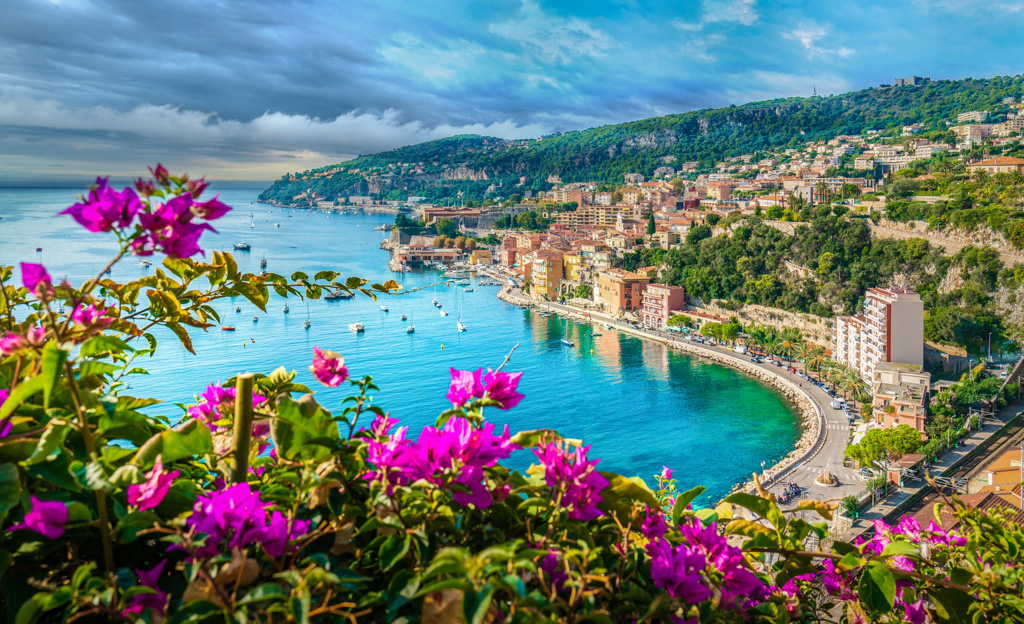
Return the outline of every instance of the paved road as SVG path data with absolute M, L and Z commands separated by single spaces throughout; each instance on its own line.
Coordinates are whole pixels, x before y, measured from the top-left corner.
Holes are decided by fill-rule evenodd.
M 831 409 L 831 397 L 817 386 L 779 367 L 766 363 L 759 365 L 767 370 L 796 384 L 805 392 L 823 413 L 825 422 L 825 441 L 814 456 L 800 462 L 784 472 L 781 478 L 772 482 L 768 489 L 778 494 L 785 489 L 783 483 L 791 482 L 803 489 L 797 499 L 822 499 L 862 494 L 866 488 L 865 479 L 858 471 L 843 466 L 843 459 L 849 436 L 849 423 L 842 410 Z M 751 365 L 750 357 L 736 353 L 731 348 L 697 343 L 683 339 L 677 334 L 636 328 L 602 313 L 585 311 L 558 303 L 534 301 L 517 289 L 511 289 L 515 297 L 529 301 L 536 306 L 575 316 L 586 314 L 596 322 L 606 323 L 621 331 L 665 342 L 677 342 L 684 343 L 698 350 L 713 352 L 744 364 Z M 829 470 L 839 481 L 836 487 L 819 486 L 813 482 L 825 469 Z

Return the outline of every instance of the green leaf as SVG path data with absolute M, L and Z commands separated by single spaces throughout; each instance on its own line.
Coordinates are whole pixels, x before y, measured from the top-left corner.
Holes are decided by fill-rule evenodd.
M 110 375 L 121 370 L 122 366 L 106 362 L 102 362 L 90 360 L 81 363 L 78 369 L 78 376 L 82 378 L 94 375 Z
M 168 322 L 164 324 L 176 335 L 183 346 L 191 353 L 195 355 L 194 349 L 192 345 L 191 339 L 187 331 L 180 323 L 174 322 Z
M 646 485 L 643 480 L 638 477 L 625 477 L 616 473 L 600 472 L 601 476 L 608 480 L 608 484 L 602 491 L 601 495 L 606 503 L 612 502 L 614 498 L 641 502 L 653 509 L 658 508 L 659 504 L 654 495 Z M 614 495 L 613 499 L 609 494 Z
M 480 624 L 483 620 L 489 608 L 494 591 L 494 587 L 488 583 L 480 590 L 476 592 L 471 590 L 463 593 L 463 610 L 465 618 L 469 624 Z
M 827 503 L 815 500 L 803 500 L 798 502 L 798 509 L 807 509 L 815 511 L 819 515 L 827 520 L 832 520 L 832 511 Z
M 79 352 L 80 357 L 90 357 L 105 353 L 119 353 L 127 351 L 130 352 L 135 351 L 128 344 L 119 338 L 109 335 L 101 335 L 88 339 L 82 346 Z
M 680 518 L 688 505 L 707 489 L 703 486 L 697 486 L 689 490 L 680 494 L 676 499 L 673 505 L 672 516 L 672 521 L 674 525 L 678 527 Z
M 774 533 L 761 524 L 753 521 L 741 519 L 735 519 L 726 526 L 725 533 L 729 535 L 737 534 L 752 538 L 759 534 L 770 534 Z
M 877 612 L 886 612 L 893 608 L 896 590 L 895 577 L 882 561 L 872 560 L 868 562 L 865 572 L 861 576 L 859 587 L 859 595 L 862 603 Z
M 703 508 L 695 511 L 695 516 L 706 526 L 718 520 L 718 513 L 712 508 Z
M 949 588 L 930 588 L 925 590 L 934 604 L 937 615 L 940 617 L 940 621 L 958 624 L 966 624 L 972 621 L 969 612 L 973 599 L 963 591 Z
M 386 571 L 389 569 L 405 556 L 409 549 L 411 543 L 411 539 L 409 535 L 390 535 L 381 546 L 379 551 L 380 557 L 381 570 Z
M 277 408 L 277 415 L 271 422 L 271 434 L 279 455 L 288 461 L 323 461 L 332 455 L 334 445 L 340 443 L 341 438 L 337 424 L 330 415 L 317 404 L 311 395 L 305 395 L 296 402 L 286 395 L 279 398 Z
M 212 436 L 208 427 L 199 420 L 190 420 L 173 429 L 164 431 L 150 438 L 137 452 L 131 463 L 135 464 L 148 469 L 154 464 L 157 456 L 160 455 L 165 465 L 184 458 L 213 452 Z
M 786 520 L 780 509 L 773 503 L 767 499 L 744 492 L 737 492 L 730 495 L 723 500 L 724 503 L 734 504 L 752 511 L 760 517 L 768 520 L 775 526 L 777 530 L 782 530 L 786 525 Z
M 15 618 L 15 624 L 33 624 L 38 620 L 49 597 L 49 593 L 37 593 L 20 607 Z
M 279 600 L 289 595 L 281 586 L 273 583 L 264 583 L 254 588 L 245 594 L 235 605 L 238 606 L 271 600 Z
M 135 511 L 128 514 L 119 521 L 115 529 L 115 534 L 121 534 L 120 543 L 125 544 L 133 541 L 136 539 L 138 532 L 152 527 L 160 522 L 160 517 L 155 513 L 148 510 L 142 511 Z
M 512 435 L 510 441 L 524 449 L 528 448 L 537 447 L 541 443 L 542 439 L 559 440 L 561 438 L 557 431 L 552 429 L 537 429 L 535 430 L 522 431 Z
M 29 398 L 43 389 L 45 381 L 41 376 L 36 376 L 17 385 L 0 407 L 0 419 L 5 418 Z
M 63 377 L 64 369 L 64 364 L 67 358 L 68 352 L 58 347 L 54 341 L 49 341 L 42 350 L 40 376 L 43 380 L 44 408 L 48 408 L 52 394 L 59 380 Z
M 882 553 L 882 557 L 891 556 L 903 556 L 920 557 L 920 551 L 919 547 L 910 542 L 902 541 L 893 541 L 886 546 Z
M 32 465 L 40 463 L 50 458 L 54 453 L 58 451 L 71 430 L 71 426 L 66 424 L 58 425 L 50 424 L 43 432 L 31 456 L 25 461 L 25 465 Z
M 8 463 L 0 464 L 0 518 L 4 517 L 6 513 L 15 507 L 20 503 L 20 498 L 22 490 L 19 471 L 16 465 Z

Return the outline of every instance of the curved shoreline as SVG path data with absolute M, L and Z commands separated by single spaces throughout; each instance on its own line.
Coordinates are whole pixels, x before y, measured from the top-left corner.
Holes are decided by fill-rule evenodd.
M 604 322 L 623 332 L 642 338 L 658 341 L 673 349 L 735 369 L 773 387 L 795 405 L 800 433 L 793 450 L 780 460 L 762 472 L 762 486 L 771 485 L 789 473 L 791 469 L 814 456 L 823 445 L 827 432 L 823 408 L 802 388 L 776 371 L 762 367 L 757 367 L 747 360 L 687 341 L 675 340 L 631 327 L 602 314 L 597 314 Z M 503 286 L 497 296 L 508 304 L 530 308 L 541 307 L 566 317 L 595 322 L 593 317 L 588 319 L 580 313 L 567 310 L 567 306 L 555 305 L 517 296 L 507 286 Z M 736 486 L 734 490 L 753 491 L 754 483 L 752 479 Z

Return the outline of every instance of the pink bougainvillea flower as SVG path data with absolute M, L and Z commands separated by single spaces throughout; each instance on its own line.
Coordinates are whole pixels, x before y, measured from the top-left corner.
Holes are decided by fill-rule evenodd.
M 151 509 L 159 505 L 167 494 L 175 478 L 180 475 L 180 471 L 164 472 L 162 458 L 158 455 L 155 465 L 148 474 L 146 483 L 129 486 L 127 494 L 129 504 L 136 506 L 141 510 Z
M 113 310 L 109 308 L 100 307 L 90 304 L 90 305 L 76 307 L 73 311 L 71 317 L 73 322 L 83 326 L 89 327 L 96 326 L 100 328 L 108 327 L 113 321 Z
M 9 355 L 19 350 L 23 346 L 24 342 L 21 336 L 13 333 L 9 333 L 0 339 L 0 354 L 5 355 Z
M 315 378 L 327 387 L 336 387 L 348 378 L 348 373 L 344 363 L 344 358 L 339 354 L 328 350 L 324 350 L 314 347 L 314 355 L 313 364 L 309 367 Z
M 189 180 L 185 185 L 186 190 L 192 195 L 194 199 L 198 199 L 209 185 L 205 180 L 205 178 L 201 178 L 197 180 Z
M 221 218 L 232 209 L 232 208 L 218 199 L 219 196 L 215 196 L 212 200 L 195 204 L 193 210 L 198 217 L 208 220 L 213 220 Z M 197 199 L 202 191 L 201 189 L 197 192 L 192 190 L 192 196 Z M 205 188 L 207 184 L 202 184 L 201 187 Z
M 169 172 L 163 165 L 158 163 L 155 169 L 151 166 L 149 170 L 158 184 L 164 185 L 169 182 Z
M 641 526 L 641 533 L 650 540 L 663 537 L 668 532 L 668 525 L 664 514 L 658 510 L 652 510 L 648 508 L 645 513 L 645 516 Z
M 147 609 L 152 609 L 156 612 L 163 614 L 167 605 L 168 594 L 159 588 L 158 581 L 168 560 L 164 559 L 150 570 L 136 570 L 135 572 L 141 586 L 155 590 L 155 593 L 136 594 L 131 597 L 128 608 L 122 611 L 122 615 L 130 618 L 141 615 Z
M 705 555 L 698 550 L 684 544 L 675 546 L 663 539 L 657 539 L 648 544 L 647 551 L 651 558 L 651 577 L 655 586 L 665 590 L 671 596 L 692 604 L 700 603 L 712 596 L 713 592 L 704 585 L 702 575 L 707 563 Z
M 156 189 L 154 183 L 150 181 L 139 178 L 134 183 L 135 190 L 139 193 L 138 194 L 148 198 L 154 194 Z
M 600 492 L 608 485 L 608 481 L 596 471 L 595 466 L 601 459 L 588 460 L 587 455 L 590 447 L 568 447 L 553 442 L 533 450 L 545 470 L 545 482 L 549 487 L 563 489 L 562 505 L 570 510 L 569 518 L 579 520 L 589 520 L 605 514 L 596 506 L 603 501 Z
M 68 214 L 81 225 L 91 232 L 108 232 L 116 228 L 123 229 L 129 226 L 137 214 L 142 211 L 144 205 L 133 190 L 128 187 L 119 193 L 110 188 L 107 178 L 97 178 L 95 187 L 91 190 L 83 203 L 75 204 L 58 214 Z
M 728 545 L 726 536 L 719 536 L 715 522 L 705 527 L 695 519 L 679 527 L 684 539 L 691 547 L 700 551 L 706 558 L 709 564 L 724 575 L 721 587 L 722 601 L 726 606 L 733 606 L 754 592 L 763 588 L 763 584 L 749 568 L 739 548 Z
M 228 549 L 243 548 L 253 544 L 260 544 L 273 556 L 281 556 L 290 550 L 289 543 L 308 533 L 310 522 L 294 520 L 289 532 L 287 518 L 277 511 L 268 517 L 267 506 L 258 493 L 253 491 L 248 483 L 238 483 L 227 488 L 199 497 L 193 509 L 193 514 L 186 521 L 187 527 L 194 527 L 196 532 L 207 536 L 206 540 L 196 553 L 201 557 L 209 557 L 221 552 L 222 547 Z
M 26 331 L 25 338 L 25 342 L 30 346 L 39 347 L 45 344 L 45 339 L 46 331 L 44 327 L 33 326 Z
M 203 421 L 210 426 L 211 431 L 217 432 L 219 426 L 217 421 L 233 418 L 235 400 L 237 391 L 235 387 L 224 388 L 218 383 L 209 385 L 199 397 L 199 402 L 189 407 L 188 412 L 191 417 Z M 253 406 L 266 402 L 266 397 L 253 391 Z M 263 424 L 255 423 L 253 428 L 260 426 L 262 431 Z
M 482 368 L 475 371 L 462 371 L 450 368 L 451 379 L 449 392 L 446 394 L 446 398 L 456 407 L 462 406 L 473 398 L 483 398 L 483 386 L 481 380 Z
M 484 395 L 500 403 L 500 409 L 508 410 L 514 407 L 525 397 L 516 391 L 523 372 L 513 373 L 506 373 L 489 369 L 482 379 Z
M 42 501 L 31 495 L 31 509 L 25 516 L 23 522 L 10 527 L 10 531 L 24 529 L 33 531 L 51 539 L 61 538 L 65 531 L 65 525 L 68 519 L 68 510 L 64 503 L 59 501 Z
M 672 479 L 673 470 L 663 465 L 663 467 L 660 475 L 662 479 L 667 480 Z
M 29 263 L 21 262 L 22 281 L 24 286 L 30 291 L 35 293 L 40 285 L 48 289 L 51 287 L 51 278 L 42 264 Z
M 290 531 L 288 517 L 275 510 L 271 516 L 268 524 L 263 527 L 253 529 L 251 533 L 245 537 L 245 540 L 261 544 L 268 554 L 274 557 L 282 557 L 288 550 L 289 544 L 308 533 L 311 522 L 303 520 L 293 520 Z

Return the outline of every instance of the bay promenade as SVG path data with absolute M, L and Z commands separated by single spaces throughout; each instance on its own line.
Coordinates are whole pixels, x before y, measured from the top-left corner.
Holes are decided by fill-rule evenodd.
M 773 466 L 766 465 L 761 479 L 768 489 L 778 494 L 784 490 L 787 483 L 793 483 L 801 488 L 800 498 L 822 499 L 858 495 L 865 490 L 864 478 L 856 470 L 842 466 L 849 435 L 849 424 L 843 412 L 831 408 L 831 397 L 821 388 L 776 366 L 751 362 L 751 358 L 726 347 L 697 343 L 667 332 L 661 332 L 629 324 L 604 314 L 552 302 L 534 300 L 515 287 L 504 286 L 498 296 L 510 304 L 548 310 L 565 316 L 607 324 L 617 330 L 646 339 L 660 341 L 674 349 L 728 366 L 755 377 L 779 389 L 798 407 L 803 433 L 794 450 Z M 839 483 L 833 487 L 815 484 L 816 478 L 826 470 L 836 477 Z M 752 490 L 752 482 L 737 485 L 742 489 Z M 729 397 L 720 397 L 727 402 Z

